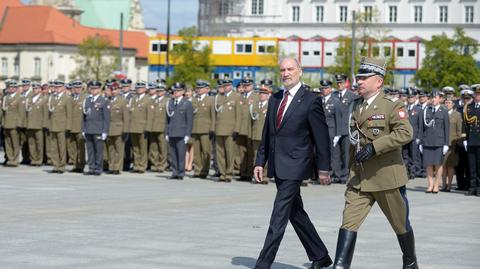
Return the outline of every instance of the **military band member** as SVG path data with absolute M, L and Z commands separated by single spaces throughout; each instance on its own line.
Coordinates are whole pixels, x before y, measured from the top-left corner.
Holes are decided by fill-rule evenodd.
M 157 96 L 151 105 L 148 112 L 149 120 L 149 150 L 148 157 L 151 164 L 151 168 L 150 168 L 152 172 L 162 172 L 165 170 L 167 163 L 167 142 L 165 139 L 166 111 L 168 100 L 166 93 L 166 85 L 161 82 L 157 86 L 156 93 L 157 91 Z
M 210 86 L 209 82 L 202 80 L 197 80 L 195 85 L 196 91 L 196 97 L 193 98 L 192 104 L 194 111 L 194 116 L 192 132 L 192 137 L 194 148 L 194 177 L 207 178 L 209 172 L 212 148 L 212 140 L 215 134 L 215 112 L 214 97 L 208 96 L 210 90 Z
M 346 84 L 347 76 L 343 74 L 336 74 L 335 77 L 337 84 L 337 89 L 336 93 L 337 97 L 340 101 L 340 108 L 342 119 L 340 125 L 340 131 L 339 135 L 335 136 L 333 142 L 334 148 L 336 152 L 336 155 L 340 156 L 340 168 L 338 174 L 336 174 L 337 178 L 332 182 L 336 183 L 340 183 L 344 184 L 347 180 L 348 176 L 348 154 L 349 150 L 348 127 L 348 110 L 351 103 L 357 98 L 356 94 L 350 91 L 346 88 Z
M 261 143 L 262 138 L 262 134 L 265 123 L 267 113 L 268 109 L 268 101 L 272 93 L 273 81 L 270 79 L 263 79 L 258 93 L 258 100 L 251 104 L 249 109 L 249 113 L 251 117 L 252 121 L 252 127 L 251 140 L 253 151 L 253 156 L 257 156 L 258 149 Z M 268 163 L 263 170 L 263 176 L 261 184 L 268 184 L 269 182 L 268 177 L 267 179 Z M 253 179 L 252 184 L 259 183 Z
M 440 191 L 446 192 L 450 192 L 454 174 L 455 174 L 455 167 L 458 163 L 458 159 L 457 146 L 461 140 L 463 127 L 462 114 L 457 111 L 454 107 L 454 101 L 451 95 L 445 95 L 449 97 L 447 97 L 444 104 L 448 112 L 449 118 L 449 148 L 446 154 L 444 159 L 442 181 L 442 188 Z
M 385 73 L 385 61 L 380 59 L 362 58 L 356 79 L 358 83 L 358 92 L 361 97 L 352 106 L 349 137 L 352 142 L 350 175 L 345 196 L 345 207 L 343 213 L 343 220 L 338 238 L 335 261 L 333 268 L 337 269 L 349 268 L 352 260 L 358 229 L 365 219 L 374 203 L 377 202 L 390 223 L 397 236 L 403 255 L 403 268 L 418 268 L 415 251 L 413 231 L 409 219 L 409 210 L 405 186 L 408 181 L 407 173 L 402 159 L 401 146 L 411 141 L 413 133 L 404 104 L 399 101 L 395 101 L 383 94 L 382 89 Z
M 240 97 L 241 117 L 241 123 L 238 138 L 236 142 L 238 146 L 238 158 L 240 167 L 240 181 L 247 181 L 251 182 L 253 178 L 253 173 L 252 175 L 254 158 L 253 153 L 253 147 L 251 138 L 252 119 L 249 110 L 250 106 L 254 103 L 258 102 L 258 96 L 253 90 L 254 80 L 248 77 L 246 77 L 241 80 L 240 84 L 242 85 L 243 92 Z
M 71 129 L 72 106 L 71 101 L 71 97 L 65 93 L 65 83 L 60 80 L 55 80 L 53 84 L 55 93 L 49 97 L 48 101 L 49 121 L 49 131 L 52 163 L 53 167 L 52 173 L 62 173 L 64 172 L 67 160 L 66 143 L 66 132 Z
M 342 166 L 340 158 L 340 151 L 334 149 L 334 142 L 335 137 L 340 138 L 341 134 L 342 118 L 341 111 L 341 107 L 340 100 L 335 96 L 332 93 L 333 88 L 332 87 L 333 83 L 329 80 L 324 79 L 320 81 L 320 90 L 322 94 L 322 99 L 323 109 L 328 129 L 330 140 L 330 162 L 332 167 L 331 176 L 332 180 L 339 183 L 342 176 Z
M 443 171 L 443 165 L 444 156 L 447 152 L 449 147 L 449 119 L 448 112 L 440 103 L 441 97 L 439 91 L 433 90 L 430 95 L 432 99 L 432 103 L 421 113 L 420 121 L 419 136 L 420 140 L 419 149 L 422 154 L 422 161 L 423 165 L 427 171 L 428 187 L 425 193 L 438 193 L 439 189 L 439 183 L 441 182 Z
M 6 84 L 6 93 L 3 97 L 2 106 L 3 120 L 4 142 L 5 151 L 6 159 L 6 167 L 17 167 L 20 152 L 20 148 L 19 135 L 17 131 L 17 127 L 20 123 L 21 119 L 20 115 L 21 115 L 22 104 L 21 103 L 21 97 L 19 93 L 17 93 L 18 87 L 17 81 L 13 80 L 9 80 Z
M 463 143 L 465 147 L 467 147 L 468 156 L 470 171 L 470 185 L 466 195 L 471 196 L 473 195 L 480 196 L 480 127 L 480 123 L 477 121 L 480 117 L 480 85 L 475 85 L 471 88 L 474 92 L 474 99 L 472 103 L 468 104 L 467 108 L 464 111 L 464 127 L 466 138 Z
M 82 129 L 87 149 L 89 171 L 84 174 L 89 175 L 101 175 L 103 168 L 103 160 L 104 142 L 107 138 L 109 132 L 110 122 L 110 105 L 108 100 L 101 95 L 101 83 L 98 81 L 90 81 L 87 86 L 90 93 L 89 97 L 85 99 L 83 106 L 84 120 Z
M 238 95 L 233 92 L 232 83 L 231 79 L 226 79 L 219 81 L 219 94 L 215 98 L 215 102 L 216 118 L 215 123 L 216 145 L 216 152 L 217 162 L 220 174 L 219 181 L 227 182 L 231 182 L 233 175 L 235 143 L 238 137 L 241 121 L 241 114 L 240 99 Z
M 182 180 L 185 174 L 185 163 L 186 145 L 191 136 L 193 125 L 193 108 L 191 102 L 183 98 L 185 87 L 183 83 L 176 82 L 172 87 L 173 93 L 173 97 L 169 100 L 166 113 L 167 115 L 167 121 L 165 129 L 166 140 L 169 142 L 169 149 L 170 165 L 172 172 L 170 179 L 178 179 Z
M 48 96 L 43 96 L 41 87 L 39 83 L 34 82 L 32 85 L 32 96 L 28 98 L 26 103 L 27 123 L 27 139 L 29 148 L 30 158 L 30 165 L 35 166 L 41 166 L 43 162 L 44 154 L 44 138 L 43 129 L 48 119 L 48 109 L 47 104 Z
M 82 134 L 82 127 L 84 119 L 83 107 L 86 97 L 83 91 L 83 85 L 82 81 L 77 80 L 71 82 L 72 90 L 72 118 L 71 129 L 67 138 L 68 152 L 73 160 L 73 169 L 69 172 L 78 173 L 83 173 L 85 165 L 85 140 Z
M 133 153 L 133 173 L 144 173 L 147 168 L 148 162 L 148 144 L 147 137 L 148 115 L 148 110 L 152 103 L 151 98 L 146 95 L 146 83 L 142 81 L 135 83 L 136 96 L 129 100 L 130 119 L 129 128 L 132 143 Z

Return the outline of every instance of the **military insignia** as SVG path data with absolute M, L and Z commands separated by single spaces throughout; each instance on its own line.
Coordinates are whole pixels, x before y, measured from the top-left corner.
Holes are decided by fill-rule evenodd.
M 202 103 L 202 107 L 206 106 L 204 105 L 206 104 Z
M 373 109 L 375 109 L 373 110 L 377 109 L 377 105 L 374 105 Z
M 385 119 L 385 115 L 383 114 L 376 114 L 369 117 L 369 121 L 370 119 L 373 120 L 383 120 Z
M 110 105 L 107 105 L 107 109 L 110 109 Z
M 377 136 L 380 132 L 380 130 L 376 128 L 372 130 L 373 134 L 373 135 Z
M 405 110 L 404 108 L 400 108 L 398 112 L 398 115 L 400 119 L 405 119 L 409 116 L 408 115 Z
M 342 102 L 344 105 L 346 103 L 346 99 L 343 99 Z

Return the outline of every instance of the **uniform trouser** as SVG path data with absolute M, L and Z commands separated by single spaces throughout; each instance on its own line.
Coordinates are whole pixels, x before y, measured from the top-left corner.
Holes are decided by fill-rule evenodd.
M 68 146 L 67 151 L 71 158 L 73 162 L 73 168 L 76 169 L 83 170 L 85 166 L 85 159 L 86 155 L 85 150 L 85 140 L 82 134 L 80 133 L 70 133 L 68 137 Z
M 253 168 L 257 154 L 259 146 L 260 146 L 261 142 L 260 140 L 251 140 L 252 147 L 253 151 L 253 156 L 254 156 L 252 160 L 252 174 L 253 172 Z M 263 171 L 263 175 L 264 179 L 264 181 L 267 176 L 268 168 L 268 162 L 267 162 L 264 167 Z
M 468 155 L 470 170 L 470 190 L 475 190 L 480 191 L 480 146 L 468 146 Z
M 220 174 L 220 179 L 230 179 L 233 177 L 234 159 L 235 142 L 233 140 L 232 136 L 216 136 L 216 154 L 218 167 Z
M 122 167 L 124 159 L 125 147 L 125 145 L 121 135 L 116 135 L 118 136 L 108 136 L 106 140 L 106 146 L 108 154 L 108 170 L 113 171 L 119 171 Z
M 25 164 L 29 164 L 30 162 L 30 157 L 29 150 L 27 133 L 27 129 L 22 127 L 23 128 L 19 128 L 18 132 L 19 136 L 19 142 L 20 148 L 22 155 L 22 163 Z
M 130 169 L 131 164 L 132 160 L 132 146 L 131 135 L 129 134 L 125 142 L 125 150 L 123 164 L 123 171 L 129 171 Z
M 249 173 L 247 172 L 248 164 L 248 136 L 244 135 L 239 135 L 236 141 L 237 149 L 235 156 L 238 160 L 238 163 L 240 175 L 242 177 L 248 176 Z
M 163 172 L 166 166 L 167 154 L 167 143 L 165 139 L 165 134 L 162 132 L 150 132 L 148 135 L 149 145 L 148 158 L 151 165 L 151 170 L 154 171 Z
M 185 174 L 185 169 L 186 147 L 186 143 L 185 145 L 184 137 L 169 137 L 169 155 L 171 163 L 170 162 L 172 172 L 172 176 L 178 176 L 183 177 Z
M 247 151 L 247 159 L 246 166 L 244 171 L 245 171 L 243 175 L 244 177 L 253 178 L 253 167 L 256 155 L 254 155 L 255 151 L 252 139 L 248 138 Z
M 333 140 L 334 136 L 331 135 L 329 136 L 330 140 L 330 161 L 332 169 L 332 178 L 334 178 L 338 179 L 342 173 L 342 164 L 340 160 L 341 154 L 340 155 L 340 150 L 336 149 L 340 146 L 337 143 L 336 147 L 333 147 Z
M 410 142 L 402 147 L 402 156 L 406 167 L 408 172 L 409 177 L 413 178 L 414 177 L 418 174 L 418 167 L 416 162 L 415 161 L 415 152 L 416 146 L 415 142 Z
M 263 248 L 260 254 L 255 267 L 259 269 L 270 268 L 274 260 L 282 239 L 289 220 L 306 251 L 308 256 L 311 261 L 320 260 L 324 258 L 328 253 L 326 248 L 319 236 L 303 207 L 303 202 L 300 193 L 300 186 L 303 180 L 286 180 L 276 178 L 275 182 L 277 188 L 277 192 L 273 208 L 268 231 Z
M 147 141 L 146 137 L 144 133 L 131 133 L 131 139 L 133 151 L 133 169 L 139 171 L 145 171 L 147 167 L 148 163 L 148 152 Z
M 31 164 L 34 165 L 40 165 L 43 163 L 44 151 L 44 143 L 43 130 L 41 129 L 28 129 L 27 132 L 27 138 L 29 150 Z
M 349 174 L 348 162 L 349 156 L 349 148 L 350 144 L 349 140 L 348 135 L 343 135 L 339 140 L 336 146 L 334 149 L 336 156 L 338 156 L 338 167 L 334 168 L 336 169 L 335 173 L 337 178 L 341 180 L 342 182 L 346 182 Z
M 215 170 L 215 174 L 218 174 L 219 172 L 217 158 L 217 152 L 216 150 L 217 146 L 216 144 L 217 138 L 218 137 L 214 136 L 211 143 L 212 143 L 211 146 L 212 164 L 212 168 Z
M 212 143 L 209 138 L 209 134 L 192 134 L 193 143 L 194 149 L 194 157 L 193 161 L 194 167 L 194 176 L 207 176 L 209 172 L 210 166 Z
M 52 136 L 50 132 L 51 131 L 44 131 L 45 141 L 45 155 L 47 164 L 51 164 L 53 163 L 52 158 L 52 145 L 51 147 L 52 141 Z
M 395 233 L 399 235 L 410 231 L 411 229 L 409 218 L 409 206 L 405 186 L 389 190 L 373 192 L 364 192 L 358 189 L 348 187 L 345 193 L 345 207 L 343 213 L 343 220 L 341 228 L 352 231 L 357 231 L 367 216 L 374 203 L 377 202 L 380 208 L 388 220 Z
M 65 133 L 64 131 L 60 132 L 51 132 L 50 130 L 51 143 L 50 141 L 52 164 L 55 170 L 60 171 L 64 171 L 66 164 L 66 138 Z
M 465 190 L 470 188 L 470 173 L 469 166 L 468 155 L 463 146 L 457 146 L 457 150 L 459 158 L 457 167 L 456 168 L 456 177 L 458 188 Z
M 103 160 L 104 142 L 101 138 L 101 134 L 85 134 L 85 141 L 87 149 L 88 161 L 89 171 L 92 172 L 101 173 L 103 170 Z
M 20 152 L 19 136 L 16 128 L 4 128 L 5 150 L 7 161 L 7 165 L 18 165 L 19 154 Z

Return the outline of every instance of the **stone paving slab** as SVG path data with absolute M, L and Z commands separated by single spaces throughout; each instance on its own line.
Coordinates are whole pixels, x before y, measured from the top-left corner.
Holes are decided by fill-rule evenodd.
M 21 166 L 17 168 L 0 167 L 0 268 L 189 268 L 199 269 L 214 268 L 252 269 L 265 237 L 275 193 L 275 185 L 254 185 L 244 182 L 220 183 L 187 177 L 182 181 L 166 180 L 167 173 L 159 174 L 147 173 L 142 175 L 126 173 L 118 176 L 104 175 L 97 177 L 66 173 L 61 175 L 47 173 L 48 167 L 35 167 Z M 411 219 L 417 241 L 417 252 L 421 269 L 449 268 L 454 269 L 478 268 L 480 261 L 480 197 L 467 197 L 460 193 L 425 194 L 425 179 L 415 179 L 408 184 L 408 193 L 411 209 Z M 376 205 L 359 231 L 353 268 L 401 268 L 401 255 L 395 235 L 379 209 Z M 344 185 L 318 186 L 311 185 L 301 189 L 305 207 L 333 258 L 343 206 Z M 292 227 L 289 224 L 273 269 L 303 269 L 309 266 L 307 257 Z

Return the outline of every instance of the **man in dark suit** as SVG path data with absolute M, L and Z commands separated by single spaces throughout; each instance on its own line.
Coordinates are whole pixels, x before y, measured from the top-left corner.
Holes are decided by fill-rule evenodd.
M 168 108 L 166 112 L 167 116 L 167 123 L 165 129 L 166 139 L 169 143 L 169 150 L 170 162 L 172 173 L 170 179 L 183 179 L 185 172 L 185 165 L 186 145 L 191 136 L 193 125 L 193 107 L 190 101 L 186 100 L 183 96 L 185 87 L 183 83 L 176 82 L 172 87 L 173 93 L 173 97 L 168 104 Z
M 88 175 L 100 175 L 103 170 L 103 156 L 104 142 L 106 139 L 109 132 L 110 120 L 110 106 L 109 101 L 100 95 L 100 91 L 101 83 L 97 81 L 90 81 L 88 84 L 89 90 L 91 94 L 84 103 L 83 110 L 84 114 L 83 131 L 83 135 L 85 139 L 87 150 L 89 171 L 84 174 Z
M 322 105 L 322 98 L 317 98 L 314 93 L 307 91 L 300 80 L 302 70 L 298 62 L 292 58 L 286 58 L 281 62 L 280 67 L 281 78 L 285 89 L 277 93 L 269 99 L 268 110 L 262 135 L 262 140 L 257 153 L 254 171 L 255 180 L 260 183 L 263 179 L 263 167 L 268 163 L 268 177 L 275 177 L 277 192 L 268 231 L 263 248 L 256 263 L 255 268 L 260 269 L 270 268 L 284 234 L 289 219 L 302 243 L 312 264 L 311 269 L 325 268 L 333 263 L 324 244 L 317 233 L 314 226 L 303 208 L 303 203 L 300 194 L 300 186 L 303 180 L 311 177 L 314 165 L 314 151 L 316 156 L 319 179 L 322 184 L 329 184 L 330 157 L 329 136 Z

